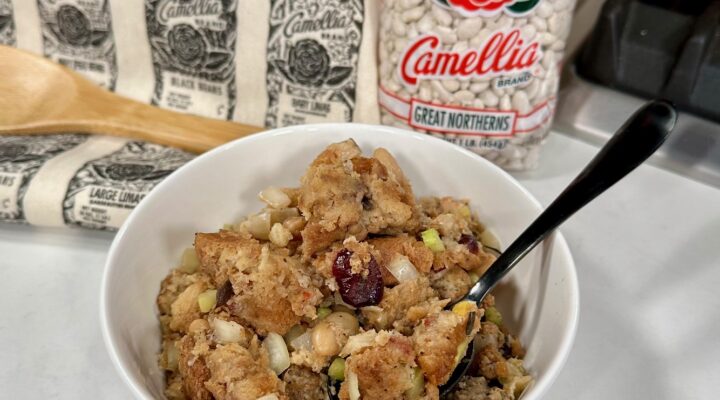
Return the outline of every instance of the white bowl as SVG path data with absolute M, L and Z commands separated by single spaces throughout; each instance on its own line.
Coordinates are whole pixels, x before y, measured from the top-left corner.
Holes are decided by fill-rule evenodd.
M 541 211 L 539 203 L 508 174 L 484 159 L 447 142 L 425 135 L 387 127 L 352 124 L 319 124 L 276 129 L 231 142 L 198 157 L 172 174 L 153 190 L 131 214 L 116 236 L 109 253 L 101 290 L 101 323 L 107 349 L 120 374 L 136 396 L 142 399 L 163 398 L 163 374 L 157 364 L 160 336 L 155 300 L 161 281 L 172 267 L 177 265 L 181 251 L 192 244 L 195 231 L 216 231 L 222 225 L 261 208 L 256 193 L 270 185 L 296 186 L 309 163 L 329 143 L 353 137 L 366 152 L 377 146 L 388 148 L 396 157 L 412 183 L 416 195 L 450 195 L 470 199 L 473 208 L 504 244 L 509 244 Z M 561 370 L 571 348 L 576 330 L 579 305 L 578 286 L 573 261 L 565 240 L 557 233 L 553 239 L 540 246 L 509 274 L 496 290 L 498 304 L 511 330 L 518 333 L 527 350 L 526 363 L 536 379 L 535 384 L 524 394 L 523 400 L 536 400 L 542 397 Z

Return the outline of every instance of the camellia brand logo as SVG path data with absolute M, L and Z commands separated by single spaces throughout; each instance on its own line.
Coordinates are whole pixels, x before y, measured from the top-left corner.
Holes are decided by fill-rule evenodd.
M 301 11 L 289 17 L 285 25 L 284 34 L 287 38 L 295 34 L 322 31 L 333 29 L 344 29 L 352 23 L 351 16 L 336 9 L 332 9 L 324 12 L 319 16 L 315 18 L 306 16 L 305 12 Z
M 218 16 L 223 12 L 220 0 L 169 0 L 161 4 L 157 10 L 157 18 L 160 23 L 167 24 L 169 20 L 181 18 L 194 18 L 206 16 Z
M 433 0 L 439 5 L 446 8 L 454 10 L 466 17 L 485 16 L 494 16 L 502 12 L 512 16 L 522 16 L 528 13 L 538 5 L 541 0 Z
M 507 75 L 519 74 L 532 69 L 541 56 L 540 44 L 536 42 L 526 42 L 521 36 L 519 29 L 497 31 L 488 38 L 480 48 L 457 52 L 442 50 L 441 39 L 435 34 L 424 35 L 411 42 L 403 55 L 399 64 L 399 74 L 402 81 L 409 86 L 416 86 L 419 79 L 469 79 L 475 77 Z

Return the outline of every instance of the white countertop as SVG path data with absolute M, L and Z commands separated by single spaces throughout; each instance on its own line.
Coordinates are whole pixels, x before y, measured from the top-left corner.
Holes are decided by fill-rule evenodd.
M 648 165 L 640 168 L 562 226 L 577 264 L 580 284 L 581 302 L 579 333 L 567 364 L 546 399 L 716 399 L 715 379 L 720 375 L 720 190 Z M 115 371 L 105 351 L 98 320 L 99 288 L 103 265 L 113 234 L 92 231 L 39 229 L 25 226 L 0 225 L 0 340 L 2 351 L 0 366 L 0 399 L 128 399 L 132 396 Z M 565 136 L 552 135 L 547 146 L 540 170 L 520 175 L 521 181 L 544 205 L 553 199 L 596 152 L 598 148 Z

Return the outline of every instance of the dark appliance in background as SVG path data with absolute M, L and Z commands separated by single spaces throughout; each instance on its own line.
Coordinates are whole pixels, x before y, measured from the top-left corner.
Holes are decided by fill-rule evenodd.
M 664 97 L 674 102 L 679 108 L 716 121 L 720 121 L 720 0 L 608 0 L 604 5 L 595 27 L 576 60 L 576 72 L 585 79 L 610 87 L 647 98 Z

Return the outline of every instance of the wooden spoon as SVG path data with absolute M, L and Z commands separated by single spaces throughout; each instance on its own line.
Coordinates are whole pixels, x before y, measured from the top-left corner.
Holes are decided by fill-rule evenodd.
M 0 134 L 23 134 L 88 133 L 127 137 L 181 148 L 193 152 L 202 152 L 237 138 L 258 132 L 265 128 L 178 113 L 162 109 L 119 96 L 96 85 L 68 68 L 31 53 L 6 46 L 0 46 Z

